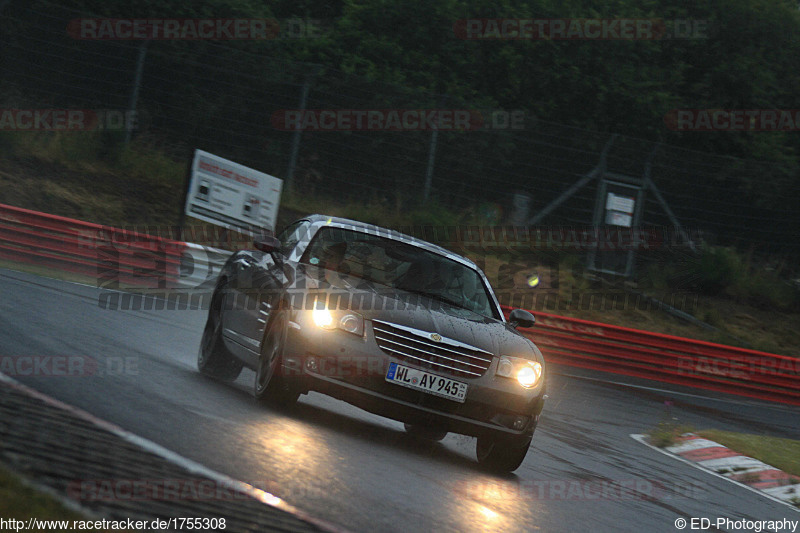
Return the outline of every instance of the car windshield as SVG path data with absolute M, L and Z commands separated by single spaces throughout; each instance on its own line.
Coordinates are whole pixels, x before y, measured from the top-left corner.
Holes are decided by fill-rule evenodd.
M 488 317 L 498 318 L 489 291 L 477 270 L 461 263 L 414 245 L 375 235 L 337 227 L 324 227 L 316 233 L 300 261 L 315 266 L 347 276 L 358 278 L 381 286 L 426 296 L 438 301 Z

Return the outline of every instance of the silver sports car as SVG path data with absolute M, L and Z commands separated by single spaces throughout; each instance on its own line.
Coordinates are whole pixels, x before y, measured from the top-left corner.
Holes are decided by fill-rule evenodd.
M 526 455 L 544 403 L 546 382 L 544 359 L 535 344 L 515 329 L 533 325 L 535 319 L 527 310 L 513 310 L 507 321 L 483 272 L 471 261 L 440 247 L 394 231 L 346 219 L 314 215 L 292 223 L 277 237 L 258 237 L 253 244 L 256 250 L 235 252 L 224 265 L 214 291 L 198 357 L 200 372 L 224 381 L 236 379 L 245 365 L 256 372 L 254 396 L 282 407 L 295 402 L 300 395 L 314 390 L 346 401 L 366 410 L 405 423 L 406 430 L 417 437 L 441 440 L 449 431 L 477 437 L 477 460 L 491 470 L 509 472 L 518 468 Z

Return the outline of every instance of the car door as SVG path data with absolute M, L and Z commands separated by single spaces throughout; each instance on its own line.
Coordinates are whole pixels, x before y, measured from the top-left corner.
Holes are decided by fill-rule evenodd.
M 278 237 L 282 245 L 277 252 L 281 260 L 276 261 L 274 255 L 258 251 L 242 253 L 236 260 L 237 278 L 233 291 L 237 302 L 236 319 L 231 322 L 229 335 L 246 348 L 258 353 L 266 325 L 273 310 L 277 307 L 280 297 L 294 273 L 286 270 L 293 270 L 293 265 L 287 262 L 292 251 L 308 232 L 309 222 L 305 220 L 300 220 L 287 227 Z
M 245 349 L 249 352 L 258 352 L 260 340 L 257 336 L 258 293 L 261 287 L 268 283 L 268 278 L 271 274 L 270 262 L 274 263 L 273 259 L 267 254 L 257 251 L 239 251 L 233 261 L 230 283 L 227 288 L 224 306 L 223 334 L 230 340 L 235 342 L 238 349 Z

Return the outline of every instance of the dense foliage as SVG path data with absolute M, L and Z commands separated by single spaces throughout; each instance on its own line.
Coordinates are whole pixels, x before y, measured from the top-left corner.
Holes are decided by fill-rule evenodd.
M 795 161 L 798 145 L 797 134 L 760 134 L 680 135 L 664 128 L 664 115 L 674 108 L 729 109 L 795 109 L 800 82 L 800 14 L 797 3 L 789 0 L 703 0 L 689 3 L 652 0 L 620 0 L 605 2 L 582 0 L 432 0 L 424 3 L 415 0 L 275 1 L 238 0 L 168 1 L 74 0 L 60 3 L 105 16 L 226 17 L 272 17 L 282 20 L 296 18 L 321 21 L 320 37 L 242 45 L 270 56 L 311 62 L 376 80 L 450 96 L 456 101 L 469 101 L 511 109 L 525 109 L 542 119 L 687 145 L 694 148 L 750 158 Z M 453 38 L 456 21 L 472 18 L 610 18 L 663 20 L 670 29 L 675 21 L 702 21 L 703 25 L 689 38 L 645 40 L 470 40 Z M 195 45 L 186 51 L 200 56 L 207 51 Z
M 298 19 L 319 25 L 311 38 L 285 38 L 263 41 L 160 41 L 150 43 L 139 104 L 174 143 L 211 150 L 283 177 L 291 144 L 291 134 L 273 129 L 268 120 L 275 109 L 296 108 L 304 81 L 314 78 L 309 107 L 407 108 L 444 106 L 453 108 L 521 110 L 550 126 L 534 131 L 465 136 L 452 133 L 439 138 L 434 196 L 448 207 L 473 210 L 476 200 L 506 203 L 512 190 L 534 190 L 532 209 L 542 208 L 594 164 L 610 132 L 728 157 L 708 162 L 708 155 L 661 151 L 655 179 L 684 224 L 724 236 L 723 242 L 796 247 L 800 193 L 800 132 L 676 132 L 664 120 L 674 109 L 795 109 L 800 77 L 800 14 L 797 3 L 787 0 L 701 0 L 691 3 L 650 0 L 491 0 L 329 0 L 282 0 L 271 2 L 252 0 L 142 0 L 134 3 L 117 0 L 11 0 L 3 7 L 0 94 L 7 105 L 19 95 L 47 94 L 48 104 L 126 107 L 140 43 L 73 41 L 64 36 L 65 19 L 74 16 L 195 18 L 201 17 Z M 429 152 L 430 135 L 352 135 L 304 135 L 297 177 L 312 195 L 324 180 L 325 194 L 344 194 L 355 189 L 376 201 L 398 205 L 420 192 Z M 551 19 L 577 18 L 661 20 L 669 30 L 681 23 L 701 23 L 700 30 L 685 38 L 634 40 L 461 39 L 455 30 L 461 20 L 478 18 Z M 629 175 L 640 175 L 650 147 L 629 140 L 622 148 L 630 159 Z M 595 198 L 589 191 L 576 210 L 556 223 L 585 223 Z M 55 46 L 49 39 L 58 34 L 64 43 Z

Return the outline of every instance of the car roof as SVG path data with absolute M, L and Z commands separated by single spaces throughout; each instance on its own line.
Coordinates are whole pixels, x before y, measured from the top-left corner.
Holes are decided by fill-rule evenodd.
M 325 222 L 324 223 L 341 225 L 351 227 L 355 230 L 379 234 L 380 236 L 415 245 L 426 250 L 458 261 L 477 269 L 477 265 L 469 259 L 440 246 L 407 234 L 391 229 L 367 223 L 345 218 L 319 214 L 314 214 L 302 218 L 313 223 Z

